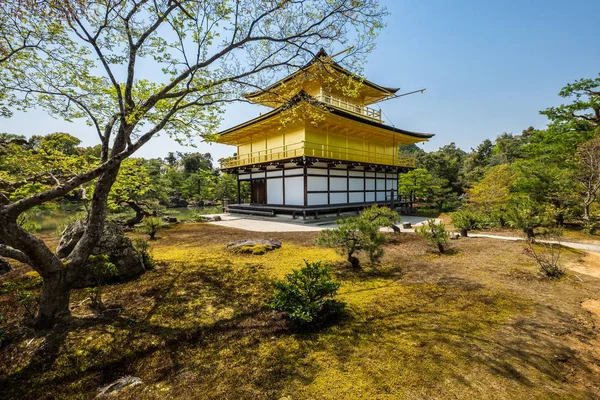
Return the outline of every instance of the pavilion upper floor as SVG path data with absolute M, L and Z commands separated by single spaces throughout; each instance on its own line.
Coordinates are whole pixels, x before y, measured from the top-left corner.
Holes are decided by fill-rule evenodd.
M 294 106 L 279 108 L 250 121 L 220 133 L 218 142 L 237 146 L 236 155 L 220 160 L 221 169 L 227 170 L 239 167 L 280 161 L 303 156 L 325 160 L 342 161 L 414 168 L 416 161 L 412 158 L 399 156 L 398 151 L 400 146 L 424 141 L 433 135 L 411 132 L 388 126 L 337 107 L 331 107 L 326 102 L 298 101 Z

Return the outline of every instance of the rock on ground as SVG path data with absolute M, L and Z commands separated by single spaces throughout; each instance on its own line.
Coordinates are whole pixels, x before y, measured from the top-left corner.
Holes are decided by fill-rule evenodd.
M 188 201 L 180 197 L 176 196 L 169 196 L 166 202 L 161 202 L 161 205 L 164 205 L 170 208 L 179 208 L 186 207 L 189 205 Z
M 228 243 L 227 249 L 240 253 L 249 254 L 260 255 L 273 250 L 280 248 L 282 244 L 280 241 L 272 239 L 265 240 L 261 239 L 255 240 L 249 239 L 245 239 Z
M 145 272 L 142 256 L 135 248 L 129 238 L 125 237 L 122 229 L 117 223 L 106 221 L 103 233 L 99 241 L 96 246 L 92 251 L 93 255 L 104 254 L 108 256 L 110 261 L 116 266 L 118 273 L 114 280 L 126 280 L 136 278 Z M 85 228 L 84 220 L 78 220 L 68 225 L 63 232 L 61 239 L 56 251 L 57 255 L 62 258 L 66 257 L 72 250 L 83 235 Z M 74 281 L 74 287 L 82 287 L 91 286 L 95 284 L 94 276 L 83 267 L 81 274 Z
M 144 384 L 140 378 L 131 376 L 125 376 L 99 389 L 99 392 L 96 398 L 102 398 L 115 396 L 119 395 L 122 390 L 142 384 Z

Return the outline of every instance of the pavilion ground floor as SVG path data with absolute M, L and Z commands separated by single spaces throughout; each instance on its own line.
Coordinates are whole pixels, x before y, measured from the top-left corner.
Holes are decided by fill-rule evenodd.
M 300 158 L 285 160 L 274 163 L 265 163 L 224 170 L 237 176 L 238 186 L 238 201 L 224 207 L 225 212 L 271 216 L 279 214 L 290 214 L 295 217 L 319 216 L 325 214 L 338 214 L 351 211 L 359 211 L 374 204 L 389 205 L 395 208 L 406 208 L 410 206 L 408 201 L 398 196 L 398 175 L 409 170 L 403 167 L 311 158 L 304 156 Z M 246 181 L 250 188 L 250 201 L 243 201 L 240 194 L 240 186 Z

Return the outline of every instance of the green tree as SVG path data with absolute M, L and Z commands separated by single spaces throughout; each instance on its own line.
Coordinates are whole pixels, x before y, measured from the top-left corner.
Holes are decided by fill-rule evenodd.
M 187 175 L 197 173 L 200 171 L 213 171 L 212 162 L 212 155 L 209 153 L 200 154 L 202 153 L 178 153 L 184 173 Z
M 192 173 L 184 179 L 181 185 L 181 195 L 187 199 L 202 200 L 212 200 L 214 197 L 215 182 L 216 178 L 211 170 L 199 170 L 198 172 Z
M 600 125 L 600 74 L 595 78 L 588 78 L 580 79 L 563 87 L 559 93 L 559 97 L 574 99 L 571 103 L 549 108 L 540 113 L 546 115 L 551 121 L 551 126 L 556 127 L 561 127 L 561 130 L 573 132 L 594 132 Z
M 69 294 L 74 272 L 83 267 L 103 230 L 110 190 L 118 175 L 120 164 L 160 132 L 184 144 L 196 136 L 211 140 L 219 124 L 224 104 L 238 100 L 242 92 L 265 86 L 272 77 L 295 71 L 313 57 L 321 46 L 344 49 L 350 41 L 355 45 L 344 57 L 346 64 L 361 60 L 357 56 L 371 49 L 386 12 L 374 0 L 310 0 L 298 2 L 195 0 L 139 2 L 97 2 L 56 0 L 49 2 L 9 2 L 0 6 L 0 113 L 5 116 L 16 110 L 44 109 L 53 116 L 67 120 L 84 119 L 93 130 L 101 146 L 99 163 L 44 187 L 32 188 L 31 192 L 0 196 L 0 243 L 29 257 L 31 266 L 42 276 L 44 282 L 38 316 L 38 326 L 49 326 L 69 315 Z M 41 240 L 19 227 L 16 221 L 20 214 L 35 206 L 60 198 L 75 189 L 93 181 L 94 187 L 85 233 L 64 260 L 60 258 Z M 147 71 L 161 71 L 151 76 Z
M 424 168 L 417 168 L 405 173 L 399 175 L 398 194 L 406 196 L 409 200 L 412 208 L 414 203 L 421 201 L 428 201 L 432 194 L 433 187 L 438 184 L 433 176 Z
M 473 182 L 480 180 L 485 172 L 489 167 L 492 161 L 492 151 L 494 146 L 490 139 L 486 139 L 468 154 L 464 161 L 463 168 L 463 173 L 467 184 Z
M 474 209 L 490 215 L 497 212 L 502 212 L 505 208 L 510 199 L 510 194 L 511 188 L 517 177 L 517 173 L 507 164 L 502 164 L 491 168 L 485 173 L 480 181 L 467 191 L 467 204 Z
M 444 179 L 452 190 L 458 195 L 463 194 L 463 178 L 462 174 L 463 164 L 466 157 L 466 153 L 458 147 L 453 142 L 448 145 L 441 147 L 437 152 L 425 153 L 418 156 L 418 166 L 425 169 L 434 177 Z
M 593 203 L 597 200 L 600 189 L 600 138 L 596 138 L 582 144 L 579 148 L 576 155 L 577 171 L 575 175 L 579 184 L 583 207 L 583 219 L 587 230 L 591 231 L 592 221 L 590 208 Z
M 504 164 L 502 163 L 510 164 L 521 156 L 521 151 L 522 141 L 520 136 L 505 132 L 496 138 L 494 146 L 492 150 L 492 156 L 496 158 L 498 164 Z
M 225 199 L 237 201 L 237 179 L 235 175 L 229 174 L 220 174 L 217 178 L 214 190 L 214 196 L 216 199 L 223 200 Z M 242 193 L 241 197 L 245 198 Z
M 61 153 L 65 155 L 75 155 L 79 152 L 77 146 L 80 146 L 81 140 L 67 133 L 54 133 L 47 135 L 43 136 L 40 141 L 40 148 L 47 153 L 51 154 L 57 152 Z

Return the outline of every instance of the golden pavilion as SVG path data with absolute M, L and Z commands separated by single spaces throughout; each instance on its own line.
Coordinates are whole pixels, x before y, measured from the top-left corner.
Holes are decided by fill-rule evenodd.
M 226 211 L 263 215 L 282 213 L 305 216 L 312 214 L 358 210 L 375 203 L 398 204 L 397 186 L 399 174 L 415 167 L 415 159 L 399 156 L 399 146 L 425 141 L 434 135 L 401 130 L 383 123 L 381 111 L 367 106 L 394 96 L 399 89 L 384 87 L 359 77 L 337 63 L 322 49 L 308 64 L 289 76 L 263 89 L 244 96 L 247 100 L 272 108 L 270 112 L 219 133 L 217 142 L 238 147 L 235 156 L 219 160 L 221 171 L 237 175 L 238 184 L 238 204 L 229 204 Z M 244 181 L 250 182 L 251 199 L 249 204 L 241 204 L 239 185 Z

